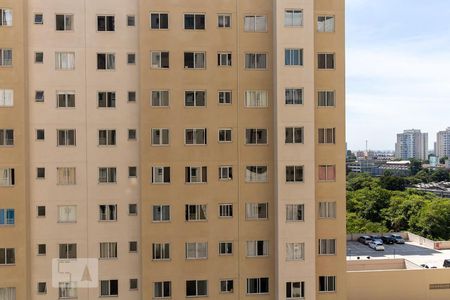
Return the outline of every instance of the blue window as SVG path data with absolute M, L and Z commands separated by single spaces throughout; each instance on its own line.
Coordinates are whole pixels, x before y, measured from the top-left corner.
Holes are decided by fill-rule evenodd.
M 0 209 L 0 225 L 13 225 L 15 222 L 15 213 L 14 209 Z

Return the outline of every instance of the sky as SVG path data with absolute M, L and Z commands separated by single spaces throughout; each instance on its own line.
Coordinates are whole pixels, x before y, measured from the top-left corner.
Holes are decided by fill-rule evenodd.
M 450 0 L 346 0 L 346 72 L 347 147 L 352 150 L 365 149 L 366 139 L 371 150 L 391 150 L 395 148 L 396 134 L 406 129 L 419 129 L 429 134 L 429 150 L 433 149 L 437 131 L 450 127 Z

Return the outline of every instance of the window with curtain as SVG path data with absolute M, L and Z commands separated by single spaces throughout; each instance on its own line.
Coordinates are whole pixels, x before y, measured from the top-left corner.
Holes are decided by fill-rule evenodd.
M 247 166 L 246 169 L 246 181 L 249 182 L 266 182 L 267 180 L 267 166 Z
M 336 218 L 336 202 L 319 202 L 319 217 L 322 218 Z
M 286 205 L 286 221 L 303 221 L 304 219 L 304 204 L 290 204 Z
M 156 243 L 152 244 L 152 259 L 155 260 L 166 260 L 170 259 L 170 244 L 168 243 Z
M 305 295 L 305 282 L 286 282 L 286 299 L 304 299 Z
M 164 282 L 154 282 L 154 292 L 153 294 L 154 298 L 170 298 L 171 296 L 171 283 L 170 281 L 166 281 Z
M 185 244 L 185 253 L 186 259 L 206 259 L 208 256 L 208 243 L 206 242 L 191 242 Z
M 107 205 L 99 205 L 99 220 L 102 221 L 113 221 L 117 220 L 117 205 L 115 204 L 111 204 Z
M 13 56 L 12 49 L 6 48 L 0 48 L 0 67 L 7 67 L 12 66 L 12 62 Z
M 320 32 L 334 32 L 335 30 L 335 17 L 333 16 L 318 16 L 317 23 L 317 31 Z
M 248 107 L 268 107 L 268 93 L 267 91 L 257 90 L 249 90 L 245 92 L 245 106 Z
M 187 204 L 186 206 L 185 204 L 185 221 L 197 221 L 206 220 L 207 218 L 207 205 L 191 205 Z
M 58 222 L 65 223 L 76 222 L 77 218 L 77 207 L 73 205 L 69 205 L 71 206 L 59 206 L 58 209 Z
M 75 67 L 75 53 L 73 52 L 56 52 L 55 55 L 56 62 L 55 63 L 56 70 L 73 70 Z
M 319 128 L 318 131 L 318 143 L 321 144 L 335 144 L 336 142 L 336 128 Z
M 333 91 L 319 91 L 318 94 L 318 106 L 321 107 L 334 107 L 335 105 L 335 92 Z
M 75 107 L 75 92 L 71 91 L 57 91 L 57 107 L 60 108 L 71 108 Z
M 57 168 L 57 184 L 60 185 L 75 185 L 76 183 L 76 168 L 72 167 L 59 167 L 61 168 Z
M 165 90 L 161 90 L 159 91 L 152 91 L 151 96 L 151 105 L 155 107 L 168 107 L 169 105 L 169 91 Z
M 285 104 L 294 104 L 298 105 L 303 104 L 303 88 L 288 88 L 286 89 L 285 90 Z
M 268 256 L 268 252 L 269 250 L 268 245 L 268 241 L 262 240 L 255 240 L 253 241 L 247 241 L 247 257 L 249 257 Z
M 12 129 L 0 129 L 0 146 L 13 146 L 14 144 L 14 130 Z
M 265 16 L 245 16 L 244 19 L 244 31 L 247 32 L 266 32 L 267 30 L 267 17 Z
M 14 91 L 10 89 L 0 89 L 0 107 L 12 107 L 14 103 Z
M 15 223 L 15 210 L 13 209 L 0 209 L 0 225 L 14 225 Z
M 16 288 L 14 287 L 6 287 L 4 288 L 0 288 L 0 299 L 5 300 L 16 300 Z
M 166 222 L 170 221 L 170 206 L 168 205 L 154 205 L 153 208 L 153 222 Z
M 322 181 L 335 181 L 336 179 L 336 166 L 334 165 L 320 165 L 319 168 L 319 180 Z
M 0 168 L 0 186 L 14 186 L 15 184 L 15 169 L 11 168 Z
M 161 167 L 157 166 L 159 167 L 152 167 L 152 183 L 158 184 L 159 183 L 170 183 L 170 167 Z
M 267 67 L 267 54 L 263 53 L 246 53 L 245 56 L 245 68 L 248 69 L 266 69 Z
M 318 254 L 321 255 L 335 255 L 336 253 L 336 239 L 319 239 L 318 246 Z
M 288 27 L 298 27 L 303 26 L 303 10 L 297 9 L 289 9 L 285 10 L 285 26 Z
M 74 282 L 60 282 L 59 285 L 59 292 L 58 294 L 60 299 L 71 298 L 76 298 L 77 296 L 77 292 L 76 283 Z
M 286 259 L 289 260 L 304 260 L 305 243 L 287 243 L 286 246 Z
M 246 203 L 246 219 L 249 220 L 267 219 L 268 217 L 268 203 Z
M 13 14 L 11 9 L 1 8 L 0 9 L 0 27 L 3 26 L 12 26 Z
M 100 245 L 100 258 L 105 259 L 117 258 L 117 242 L 101 242 Z

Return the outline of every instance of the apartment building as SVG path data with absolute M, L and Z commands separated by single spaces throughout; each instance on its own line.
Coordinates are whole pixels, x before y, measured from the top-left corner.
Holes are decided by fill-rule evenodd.
M 412 158 L 420 160 L 424 160 L 428 159 L 428 133 L 422 133 L 420 130 L 412 129 L 410 130 L 406 130 L 402 133 L 397 134 L 397 141 L 395 145 L 395 158 L 406 160 Z
M 447 129 L 443 131 L 439 131 L 437 134 L 437 139 L 435 145 L 435 153 L 438 158 L 450 157 L 450 127 L 447 128 Z
M 47 3 L 37 0 L 20 1 L 0 0 L 0 116 L 0 215 L 4 211 L 6 224 L 0 226 L 0 299 L 95 299 L 112 296 L 121 299 L 181 299 L 195 297 L 219 299 L 345 299 L 345 162 L 344 1 L 315 0 L 207 2 L 128 1 L 108 0 Z M 54 265 L 85 258 L 98 258 L 98 287 L 84 288 L 67 279 L 54 283 Z

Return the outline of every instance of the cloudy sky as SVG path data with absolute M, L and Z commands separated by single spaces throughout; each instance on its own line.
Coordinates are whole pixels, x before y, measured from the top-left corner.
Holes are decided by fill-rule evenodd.
M 365 148 L 365 139 L 369 140 L 369 149 L 386 150 L 394 149 L 396 134 L 404 129 L 416 128 L 429 133 L 430 151 L 436 138 L 436 132 L 450 126 L 450 0 L 346 0 L 347 4 L 346 18 L 347 68 L 347 136 L 348 148 L 353 150 Z

